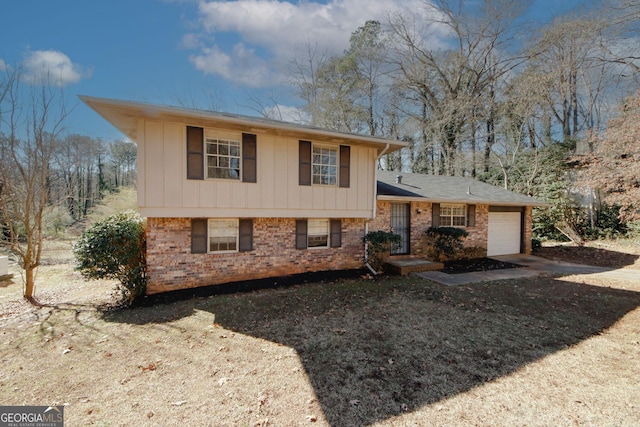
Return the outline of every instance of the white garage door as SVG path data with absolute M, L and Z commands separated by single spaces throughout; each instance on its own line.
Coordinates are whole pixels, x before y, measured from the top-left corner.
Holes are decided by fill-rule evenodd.
M 488 223 L 488 243 L 487 252 L 488 256 L 492 256 L 514 254 L 520 253 L 521 241 L 521 212 L 490 212 Z

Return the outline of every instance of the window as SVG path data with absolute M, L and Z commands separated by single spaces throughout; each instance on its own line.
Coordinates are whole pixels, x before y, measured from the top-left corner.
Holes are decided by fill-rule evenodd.
M 206 162 L 207 178 L 240 179 L 240 165 L 241 155 L 240 142 L 237 141 L 212 138 L 206 137 Z
M 329 220 L 325 219 L 308 219 L 307 240 L 307 248 L 322 247 L 329 247 Z
M 313 184 L 330 185 L 337 185 L 338 155 L 338 151 L 337 147 L 318 146 L 314 144 L 312 151 L 312 180 Z
M 253 250 L 253 219 L 217 219 L 193 218 L 191 221 L 191 253 L 196 254 L 236 252 L 245 252 Z
M 464 227 L 466 224 L 466 208 L 464 204 L 442 204 L 440 207 L 440 226 L 447 227 Z
M 208 222 L 208 252 L 214 252 L 237 251 L 239 230 L 237 219 L 210 219 Z

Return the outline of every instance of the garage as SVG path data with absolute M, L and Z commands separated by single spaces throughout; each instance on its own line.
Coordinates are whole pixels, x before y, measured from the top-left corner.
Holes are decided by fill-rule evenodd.
M 487 252 L 488 256 L 517 254 L 521 252 L 521 237 L 522 231 L 521 222 L 522 212 L 502 212 L 495 212 L 491 207 L 488 217 L 488 231 Z

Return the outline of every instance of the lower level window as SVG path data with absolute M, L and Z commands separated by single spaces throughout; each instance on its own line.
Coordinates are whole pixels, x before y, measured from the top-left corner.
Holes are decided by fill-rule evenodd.
M 238 247 L 238 236 L 239 234 L 238 219 L 209 219 L 208 224 L 209 252 L 237 251 Z
M 329 219 L 308 219 L 307 242 L 307 247 L 311 248 L 318 247 L 328 247 L 329 243 Z
M 462 227 L 466 226 L 466 206 L 463 204 L 441 204 L 440 211 L 440 226 L 453 227 Z

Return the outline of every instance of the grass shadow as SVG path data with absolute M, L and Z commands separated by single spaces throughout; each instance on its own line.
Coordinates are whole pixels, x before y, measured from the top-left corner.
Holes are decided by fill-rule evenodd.
M 525 365 L 598 334 L 640 305 L 640 293 L 568 282 L 552 278 L 542 278 L 534 282 L 506 281 L 447 288 L 422 280 L 411 278 L 389 278 L 381 280 L 352 280 L 238 294 L 231 294 L 142 308 L 133 321 L 164 321 L 187 315 L 193 310 L 204 310 L 215 314 L 216 322 L 224 328 L 291 347 L 297 351 L 330 426 L 368 425 L 452 396 L 509 374 Z M 129 321 L 127 315 L 111 321 Z
M 607 249 L 587 246 L 571 246 L 558 245 L 554 246 L 547 246 L 536 249 L 534 255 L 540 256 L 552 260 L 577 263 L 602 267 L 617 268 L 621 268 L 631 266 L 637 263 L 640 258 L 640 255 L 615 251 Z

